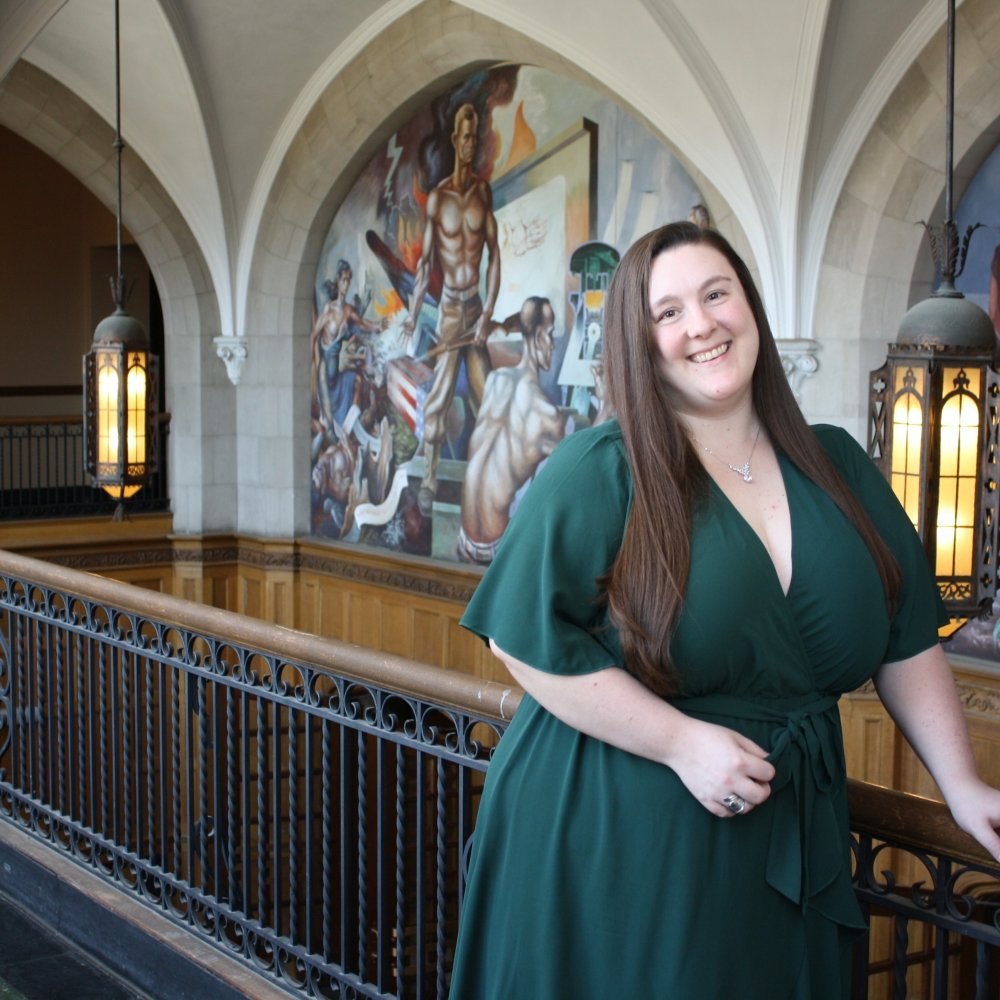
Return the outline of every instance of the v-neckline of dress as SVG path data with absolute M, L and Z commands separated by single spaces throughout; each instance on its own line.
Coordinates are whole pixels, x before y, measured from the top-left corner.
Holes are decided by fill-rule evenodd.
M 713 492 L 720 497 L 740 524 L 744 532 L 751 536 L 761 551 L 771 571 L 771 575 L 781 594 L 787 601 L 796 581 L 796 524 L 789 487 L 785 457 L 776 450 L 776 455 L 783 484 L 788 511 L 791 540 L 790 562 L 791 570 L 787 590 L 783 587 L 776 565 L 763 539 L 744 516 L 711 474 L 709 478 Z

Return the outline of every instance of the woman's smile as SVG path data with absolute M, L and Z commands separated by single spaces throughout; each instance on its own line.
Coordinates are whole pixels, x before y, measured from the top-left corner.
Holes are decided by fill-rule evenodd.
M 713 360 L 729 352 L 731 342 L 728 341 L 709 350 L 690 356 L 688 359 L 698 364 Z

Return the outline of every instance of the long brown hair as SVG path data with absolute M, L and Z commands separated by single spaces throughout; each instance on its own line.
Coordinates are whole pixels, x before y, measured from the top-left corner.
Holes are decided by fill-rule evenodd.
M 782 451 L 799 470 L 829 495 L 863 538 L 879 571 L 889 609 L 894 607 L 900 584 L 898 565 L 856 497 L 846 485 L 803 418 L 789 386 L 759 293 L 746 265 L 721 234 L 685 221 L 664 226 L 639 239 L 624 255 L 610 284 L 604 311 L 604 355 L 609 396 L 620 424 L 633 478 L 633 501 L 620 550 L 604 581 L 611 619 L 618 629 L 628 669 L 661 696 L 675 693 L 678 684 L 668 648 L 682 608 L 690 564 L 690 531 L 694 504 L 708 487 L 708 477 L 673 406 L 657 366 L 649 302 L 649 279 L 653 262 L 659 254 L 683 245 L 708 244 L 730 262 L 744 291 L 759 332 L 759 352 L 751 383 L 754 410 L 776 449 Z

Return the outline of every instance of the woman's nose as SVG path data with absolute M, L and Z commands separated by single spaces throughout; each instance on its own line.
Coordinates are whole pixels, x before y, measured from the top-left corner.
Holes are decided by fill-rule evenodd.
M 704 337 L 714 329 L 715 321 L 709 310 L 700 304 L 696 304 L 687 308 L 687 335 L 691 337 Z

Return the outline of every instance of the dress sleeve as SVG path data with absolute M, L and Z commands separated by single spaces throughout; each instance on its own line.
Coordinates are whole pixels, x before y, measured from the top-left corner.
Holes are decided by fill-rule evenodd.
M 613 424 L 573 433 L 556 448 L 526 493 L 504 535 L 496 555 L 468 605 L 460 624 L 485 639 L 493 638 L 501 649 L 535 668 L 554 674 L 587 674 L 623 662 L 615 630 L 609 627 L 597 580 L 610 568 L 621 542 L 631 497 L 631 479 L 620 434 Z
M 862 504 L 882 538 L 895 556 L 901 571 L 901 586 L 895 614 L 890 624 L 890 634 L 883 661 L 890 662 L 909 658 L 936 644 L 938 640 L 937 629 L 948 622 L 949 618 L 918 535 L 887 481 L 859 444 L 844 429 L 827 426 L 814 428 L 818 437 L 839 470 Z

